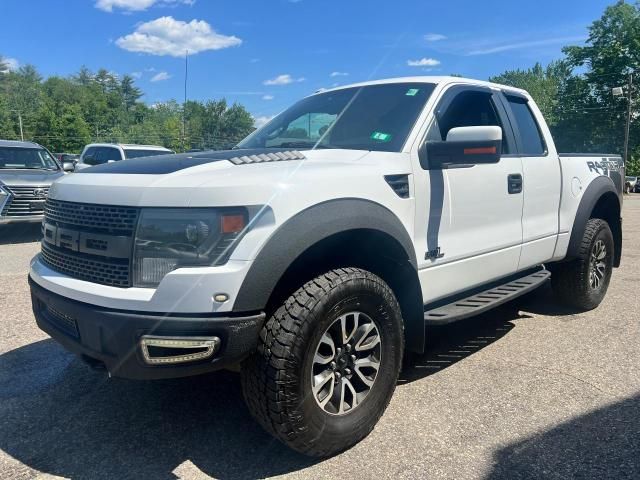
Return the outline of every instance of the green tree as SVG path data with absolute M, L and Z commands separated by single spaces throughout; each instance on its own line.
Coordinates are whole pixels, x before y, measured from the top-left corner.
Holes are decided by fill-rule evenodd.
M 585 70 L 581 76 L 582 82 L 575 82 L 575 90 L 565 93 L 566 100 L 564 109 L 567 114 L 563 123 L 567 126 L 579 129 L 584 140 L 579 147 L 621 152 L 624 139 L 624 129 L 627 105 L 625 99 L 615 99 L 611 92 L 612 88 L 627 85 L 630 72 L 640 72 L 640 3 L 632 5 L 619 1 L 613 5 L 606 8 L 601 18 L 593 22 L 589 29 L 589 36 L 585 46 L 569 46 L 564 49 L 568 62 L 572 67 Z M 638 97 L 639 90 L 637 82 L 632 85 L 633 110 L 637 111 L 640 104 Z M 631 149 L 638 145 L 640 130 L 634 121 Z M 580 97 L 577 101 L 568 97 L 570 93 Z
M 122 79 L 120 85 L 120 93 L 121 93 L 125 108 L 127 111 L 136 104 L 139 98 L 143 96 L 142 92 L 139 88 L 135 86 L 135 80 L 130 75 L 125 75 Z
M 559 101 L 559 92 L 567 82 L 571 74 L 571 69 L 565 61 L 560 60 L 551 63 L 544 68 L 540 63 L 536 63 L 532 68 L 524 70 L 520 69 L 506 71 L 500 75 L 490 78 L 491 82 L 507 85 L 523 89 L 529 92 L 542 112 L 545 118 L 550 125 L 554 125 L 557 120 L 557 113 Z
M 60 140 L 58 144 L 59 150 L 77 152 L 81 150 L 85 145 L 91 141 L 91 137 L 89 127 L 80 114 L 80 109 L 76 106 L 67 106 L 64 111 L 59 120 L 59 136 L 56 138 Z
M 0 138 L 18 138 L 18 113 L 23 119 L 25 138 L 35 140 L 56 151 L 79 152 L 86 143 L 93 141 L 104 141 L 158 144 L 177 150 L 181 150 L 183 143 L 182 126 L 183 108 L 188 120 L 186 136 L 184 144 L 185 148 L 228 148 L 252 130 L 252 117 L 241 105 L 228 106 L 225 100 L 203 102 L 189 101 L 184 106 L 172 101 L 150 106 L 142 102 L 143 93 L 135 84 L 135 80 L 127 74 L 121 78 L 105 69 L 100 69 L 95 74 L 83 66 L 78 73 L 68 78 L 53 76 L 43 80 L 34 66 L 25 66 L 15 71 L 9 71 L 5 62 L 0 61 Z

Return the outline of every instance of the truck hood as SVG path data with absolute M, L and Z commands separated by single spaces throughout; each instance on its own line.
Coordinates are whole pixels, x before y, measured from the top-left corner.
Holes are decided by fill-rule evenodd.
M 259 151 L 248 151 L 238 150 L 174 155 L 127 160 L 85 169 L 80 173 L 69 175 L 54 185 L 49 194 L 54 199 L 87 203 L 135 206 L 155 206 L 178 207 L 194 206 L 257 205 L 266 202 L 275 191 L 294 186 L 309 185 L 309 189 L 325 182 L 334 182 L 341 178 L 357 175 L 353 170 L 374 175 L 379 169 L 365 159 L 369 152 L 357 150 L 323 149 L 294 152 L 278 152 L 271 148 Z M 391 155 L 403 155 L 378 152 L 376 157 Z M 273 159 L 268 156 L 279 155 L 286 158 Z
M 19 169 L 0 169 L 0 185 L 3 184 L 9 186 L 49 186 L 54 181 L 64 176 L 62 171 L 31 170 Z

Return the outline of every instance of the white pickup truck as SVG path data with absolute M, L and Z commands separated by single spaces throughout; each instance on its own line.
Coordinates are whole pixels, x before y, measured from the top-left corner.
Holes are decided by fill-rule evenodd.
M 414 77 L 367 82 L 325 91 L 304 98 L 245 139 L 234 150 L 148 157 L 92 167 L 53 183 L 46 205 L 41 253 L 33 259 L 30 274 L 33 309 L 39 327 L 92 365 L 105 367 L 110 375 L 140 379 L 179 377 L 240 365 L 244 394 L 251 413 L 268 431 L 291 447 L 308 455 L 327 456 L 353 445 L 369 433 L 383 413 L 394 391 L 404 353 L 425 350 L 425 326 L 450 322 L 478 314 L 536 288 L 550 279 L 558 299 L 578 309 L 594 309 L 602 300 L 622 253 L 621 212 L 624 166 L 619 156 L 559 154 L 540 111 L 526 91 L 479 81 L 448 77 Z

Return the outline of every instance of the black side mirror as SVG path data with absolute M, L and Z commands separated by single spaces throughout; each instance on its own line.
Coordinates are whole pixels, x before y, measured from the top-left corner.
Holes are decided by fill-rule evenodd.
M 66 172 L 73 172 L 75 168 L 75 164 L 73 162 L 69 161 L 65 161 L 64 163 L 63 161 L 63 171 Z
M 477 126 L 472 127 L 460 127 L 451 129 L 447 135 L 447 141 L 431 141 L 424 143 L 419 152 L 421 166 L 425 169 L 439 169 L 452 167 L 471 166 L 478 164 L 485 164 L 498 163 L 502 152 L 502 131 L 500 127 L 494 126 Z
M 89 155 L 84 157 L 83 162 L 84 163 L 88 165 L 95 165 L 95 160 L 94 156 Z

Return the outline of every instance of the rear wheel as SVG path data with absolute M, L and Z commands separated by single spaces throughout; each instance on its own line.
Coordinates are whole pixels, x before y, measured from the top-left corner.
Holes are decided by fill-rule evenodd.
M 552 271 L 552 286 L 555 294 L 561 302 L 581 310 L 590 310 L 596 308 L 605 297 L 609 284 L 613 268 L 614 246 L 613 236 L 606 221 L 599 219 L 590 219 L 587 223 L 577 258 L 572 261 L 555 265 Z
M 399 305 L 393 293 L 383 280 L 369 272 L 354 268 L 344 268 L 330 271 L 307 283 L 286 300 L 265 325 L 261 333 L 257 352 L 242 365 L 242 379 L 244 395 L 250 411 L 266 430 L 295 450 L 314 456 L 328 456 L 350 447 L 362 439 L 371 431 L 386 408 L 395 388 L 401 364 L 403 349 L 403 331 Z

